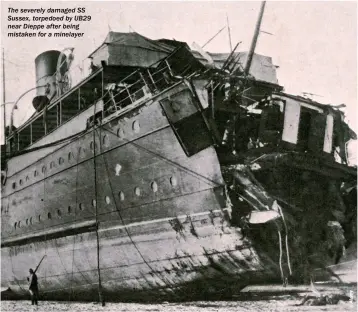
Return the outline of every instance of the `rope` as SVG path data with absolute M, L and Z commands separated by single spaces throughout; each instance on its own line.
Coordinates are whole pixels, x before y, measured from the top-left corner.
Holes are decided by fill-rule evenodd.
M 44 174 L 43 183 L 43 188 L 44 192 L 43 197 L 43 209 L 46 205 L 46 180 L 47 170 L 46 170 L 42 173 Z M 47 234 L 45 234 L 45 239 L 44 237 L 45 245 L 45 255 L 47 258 Z M 45 272 L 45 280 L 46 282 L 47 274 L 47 269 Z M 43 223 L 43 228 L 45 231 L 45 223 Z M 46 215 L 43 217 L 46 218 Z M 52 216 L 51 217 L 52 219 Z
M 77 217 L 76 210 L 78 206 L 78 175 L 79 169 L 78 171 L 81 149 L 80 151 L 80 147 L 78 147 L 77 161 L 76 170 L 75 191 L 76 189 L 74 213 L 75 213 L 75 223 Z M 71 273 L 71 282 L 70 286 L 71 290 L 69 296 L 69 298 L 70 300 L 73 293 L 73 284 L 74 264 L 74 255 L 75 245 L 76 235 L 74 235 L 73 238 L 72 258 Z M 79 142 L 78 140 L 78 145 L 80 145 Z
M 292 275 L 292 271 L 290 261 L 289 249 L 288 240 L 288 230 L 287 226 L 282 209 L 279 204 L 278 206 L 277 204 L 280 213 L 283 220 L 284 225 L 285 229 L 285 246 L 286 250 L 287 262 L 289 270 L 290 275 Z
M 95 205 L 95 212 L 96 228 L 96 232 L 97 254 L 97 261 L 98 283 L 98 288 L 99 300 L 102 304 L 102 306 L 105 306 L 105 302 L 103 297 L 102 296 L 101 274 L 100 273 L 100 256 L 99 247 L 100 241 L 99 243 L 98 222 L 98 203 L 97 182 L 97 178 L 96 157 L 96 122 L 95 118 L 96 114 L 96 107 L 97 102 L 95 102 L 94 107 L 94 115 L 93 136 L 93 152 L 94 156 L 93 157 L 94 177 L 94 181 Z M 101 154 L 101 149 L 100 152 Z
M 126 225 L 118 207 L 116 199 L 116 196 L 112 186 L 111 181 L 109 177 L 109 170 L 107 161 L 104 155 L 104 153 L 101 153 L 105 166 L 108 179 L 108 183 L 113 197 L 116 210 L 117 211 L 121 221 L 124 226 L 126 233 L 132 244 L 137 251 L 140 256 L 145 264 L 147 265 L 151 272 L 158 276 L 167 287 L 170 287 L 164 279 L 159 275 L 158 274 L 145 259 L 143 255 L 135 243 Z M 100 134 L 97 135 L 99 135 L 100 147 L 102 150 L 102 143 Z M 174 295 L 178 297 L 174 292 L 173 293 Z
M 189 168 L 185 167 L 178 163 L 169 159 L 168 158 L 150 150 L 138 144 L 128 140 L 124 138 L 122 138 L 122 140 L 139 148 L 159 158 L 164 160 L 177 167 L 181 169 L 198 177 L 200 177 L 216 185 L 217 186 L 223 186 L 223 185 Z M 111 130 L 106 128 L 104 128 L 104 130 L 116 136 L 117 138 L 117 134 Z
M 281 233 L 278 229 L 279 243 L 279 252 L 280 250 L 279 259 L 279 264 L 281 275 L 282 280 L 285 284 L 285 279 L 282 266 L 282 242 Z

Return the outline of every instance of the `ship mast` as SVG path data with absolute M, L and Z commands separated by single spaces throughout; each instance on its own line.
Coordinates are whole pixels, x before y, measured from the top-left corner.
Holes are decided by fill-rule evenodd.
M 245 76 L 249 74 L 250 69 L 253 57 L 257 42 L 258 36 L 260 32 L 260 29 L 263 15 L 266 3 L 266 1 L 262 1 L 258 18 L 255 29 L 255 32 L 253 37 L 245 66 L 244 72 Z

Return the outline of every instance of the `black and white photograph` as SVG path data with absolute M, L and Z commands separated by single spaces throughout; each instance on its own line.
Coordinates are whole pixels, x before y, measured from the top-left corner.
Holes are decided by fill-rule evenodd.
M 322 311 L 357 311 L 357 37 L 357 1 L 1 1 L 1 101 L 0 105 L 1 179 L 1 311 L 12 312 L 34 311 L 113 312 L 276 311 L 281 312 Z

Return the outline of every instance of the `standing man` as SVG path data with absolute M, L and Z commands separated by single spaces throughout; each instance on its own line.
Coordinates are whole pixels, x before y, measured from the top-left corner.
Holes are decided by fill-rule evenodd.
M 29 283 L 29 289 L 31 296 L 31 300 L 33 306 L 35 304 L 38 305 L 38 285 L 37 276 L 34 271 L 30 268 L 29 271 L 30 275 L 27 279 Z

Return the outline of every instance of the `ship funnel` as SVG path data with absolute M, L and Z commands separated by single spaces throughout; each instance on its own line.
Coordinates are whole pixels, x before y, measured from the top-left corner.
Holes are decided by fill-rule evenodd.
M 41 111 L 50 101 L 56 94 L 56 75 L 63 75 L 67 70 L 66 55 L 59 52 L 61 51 L 51 50 L 42 53 L 36 57 L 35 62 L 36 77 L 36 81 L 37 93 L 32 102 L 33 106 L 37 111 Z M 61 58 L 59 65 L 61 63 L 59 73 L 56 72 L 58 62 L 60 56 Z

